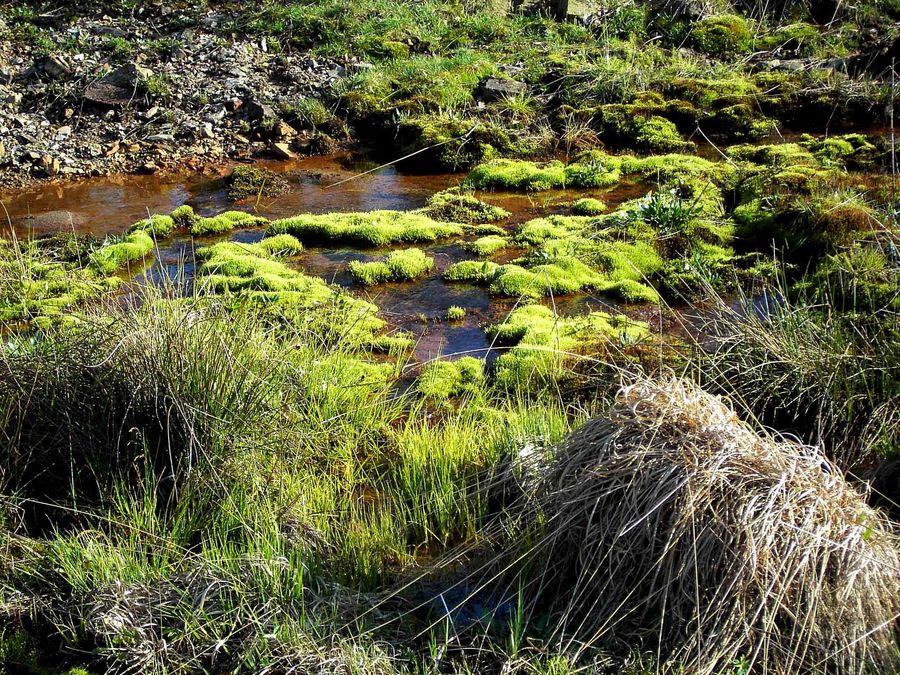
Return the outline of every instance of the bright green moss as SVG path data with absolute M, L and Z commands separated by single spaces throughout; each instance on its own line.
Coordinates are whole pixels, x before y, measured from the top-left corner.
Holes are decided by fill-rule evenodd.
M 278 256 L 300 251 L 300 242 L 288 235 L 281 235 L 255 244 L 224 242 L 201 248 L 196 254 L 202 262 L 197 271 L 196 284 L 199 291 L 228 295 L 237 307 L 249 306 L 277 324 L 286 322 L 313 332 L 328 342 L 338 342 L 349 348 L 396 350 L 407 348 L 411 343 L 408 337 L 380 335 L 385 323 L 376 316 L 377 306 L 351 296 L 317 278 L 288 267 Z
M 194 236 L 200 236 L 218 234 L 241 228 L 247 228 L 260 226 L 268 222 L 266 218 L 240 211 L 227 211 L 212 217 L 200 218 L 194 221 L 190 228 L 190 233 Z
M 582 198 L 573 202 L 571 207 L 573 212 L 578 215 L 589 216 L 599 215 L 605 211 L 607 207 L 603 201 L 595 198 Z
M 145 230 L 137 230 L 121 238 L 112 240 L 93 252 L 90 257 L 91 265 L 102 274 L 111 274 L 120 269 L 126 267 L 131 263 L 144 260 L 152 255 L 154 250 L 154 240 Z
M 646 323 L 632 321 L 626 317 L 597 312 L 577 317 L 559 317 L 548 307 L 541 305 L 526 305 L 512 311 L 505 321 L 485 328 L 487 335 L 499 345 L 512 347 L 498 358 L 495 365 L 495 379 L 500 386 L 527 390 L 544 385 L 565 376 L 567 364 L 572 362 L 576 354 L 607 348 L 612 344 L 633 344 L 649 335 Z
M 498 159 L 475 167 L 466 178 L 465 185 L 478 189 L 522 190 L 537 191 L 564 187 L 566 183 L 565 165 L 560 162 L 550 162 L 542 167 L 532 162 L 520 160 Z
M 463 357 L 453 361 L 433 361 L 426 365 L 417 381 L 417 388 L 420 393 L 427 398 L 441 400 L 465 396 L 477 396 L 483 393 L 485 386 L 484 361 L 473 357 Z
M 467 176 L 464 184 L 477 189 L 493 189 L 523 191 L 537 191 L 567 188 L 589 188 L 608 187 L 614 185 L 619 181 L 618 160 L 614 157 L 599 153 L 586 155 L 576 163 L 565 165 L 561 162 L 555 161 L 540 165 L 533 162 L 521 160 L 497 159 L 478 166 Z
M 636 175 L 664 183 L 681 180 L 702 179 L 709 181 L 719 186 L 726 186 L 734 182 L 737 176 L 737 170 L 729 163 L 712 161 L 698 156 L 682 154 L 665 154 L 640 158 L 628 157 L 622 157 L 621 168 L 623 175 Z
M 463 192 L 458 188 L 452 188 L 433 194 L 421 212 L 436 221 L 457 223 L 474 224 L 493 223 L 509 217 L 510 213 L 504 209 L 486 203 L 469 194 Z
M 471 251 L 481 257 L 486 257 L 506 248 L 510 245 L 510 241 L 508 237 L 496 235 L 488 235 L 479 238 L 472 242 L 465 244 L 466 249 Z
M 353 261 L 349 263 L 348 270 L 355 280 L 366 285 L 371 285 L 391 281 L 407 281 L 412 280 L 432 270 L 434 266 L 434 259 L 416 247 L 392 252 L 382 261 L 365 262 Z
M 742 16 L 727 14 L 722 14 L 701 19 L 692 26 L 691 43 L 697 49 L 713 56 L 726 57 L 749 52 L 751 47 L 752 35 L 746 20 Z
M 554 295 L 563 295 L 591 289 L 616 295 L 620 294 L 621 282 L 626 280 L 638 283 L 642 276 L 638 266 L 628 260 L 614 244 L 610 244 L 608 249 L 599 255 L 600 265 L 606 267 L 602 272 L 571 256 L 562 256 L 545 261 L 541 258 L 526 258 L 511 264 L 502 265 L 486 262 L 466 261 L 452 265 L 443 275 L 446 281 L 463 281 L 487 286 L 492 294 L 509 297 L 539 298 Z M 652 248 L 634 246 L 635 256 L 652 252 Z M 656 298 L 655 292 L 648 285 L 644 291 L 644 296 Z M 626 284 L 627 289 L 634 289 L 634 284 Z
M 500 266 L 496 263 L 489 261 L 476 261 L 464 261 L 451 265 L 444 273 L 443 278 L 448 281 L 457 282 L 465 282 L 477 284 L 488 284 L 495 277 Z
M 465 308 L 457 306 L 452 306 L 447 309 L 446 317 L 448 321 L 459 321 L 463 320 L 466 316 L 466 312 Z
M 867 137 L 861 134 L 849 134 L 841 136 L 836 136 L 820 139 L 805 135 L 801 139 L 801 145 L 810 151 L 823 167 L 837 167 L 849 170 L 870 170 L 876 167 L 878 156 L 878 149 Z
M 472 226 L 469 230 L 472 233 L 480 236 L 495 235 L 506 235 L 507 231 L 501 226 L 486 224 Z
M 368 246 L 381 246 L 399 243 L 429 242 L 463 233 L 463 228 L 455 224 L 438 222 L 420 213 L 388 211 L 375 211 L 363 213 L 336 213 L 317 215 L 307 214 L 271 222 L 267 230 L 267 235 L 290 234 L 307 243 L 350 243 Z
M 147 218 L 139 221 L 130 226 L 127 231 L 128 233 L 143 232 L 153 237 L 160 238 L 168 236 L 175 230 L 178 225 L 173 217 L 169 215 L 152 215 Z
M 79 306 L 119 287 L 121 278 L 113 276 L 101 276 L 93 266 L 83 267 L 80 260 L 80 255 L 71 260 L 58 255 L 59 251 L 46 249 L 40 241 L 20 242 L 16 250 L 0 243 L 0 278 L 4 279 L 0 287 L 0 323 L 30 322 L 40 326 L 67 320 L 70 312 Z
M 515 235 L 517 241 L 535 246 L 551 240 L 565 240 L 582 239 L 586 236 L 585 231 L 595 219 L 580 216 L 570 217 L 552 215 L 544 218 L 533 219 L 523 224 Z

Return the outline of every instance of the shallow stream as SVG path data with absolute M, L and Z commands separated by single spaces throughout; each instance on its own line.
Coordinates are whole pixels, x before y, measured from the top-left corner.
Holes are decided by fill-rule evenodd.
M 280 173 L 289 181 L 290 189 L 279 197 L 232 203 L 221 175 L 145 176 L 104 177 L 71 184 L 42 186 L 0 197 L 15 235 L 24 237 L 71 231 L 98 236 L 121 234 L 131 224 L 150 214 L 168 213 L 182 204 L 190 204 L 201 217 L 232 209 L 251 211 L 272 219 L 300 214 L 386 209 L 405 210 L 421 208 L 432 194 L 461 182 L 465 174 L 410 175 L 389 167 L 366 173 L 374 166 L 352 155 L 339 155 L 261 165 Z M 440 356 L 487 355 L 490 346 L 481 326 L 501 319 L 517 304 L 515 299 L 490 297 L 483 287 L 442 281 L 441 274 L 452 263 L 475 257 L 457 241 L 447 240 L 420 247 L 435 258 L 435 270 L 424 278 L 411 282 L 382 284 L 368 288 L 353 282 L 346 269 L 348 261 L 379 259 L 391 248 L 308 247 L 292 261 L 303 271 L 346 288 L 378 305 L 382 316 L 392 328 L 407 331 L 417 338 L 416 359 L 423 362 Z M 147 268 L 133 275 L 131 285 L 192 276 L 195 248 L 228 238 L 247 242 L 262 239 L 263 229 L 255 228 L 203 239 L 177 235 L 161 241 L 159 253 Z M 558 191 L 529 195 L 506 193 L 478 193 L 479 198 L 509 210 L 513 215 L 501 225 L 511 231 L 520 223 L 546 214 L 567 212 L 565 205 L 573 200 L 573 192 Z M 648 321 L 659 331 L 663 320 L 657 307 L 625 307 L 608 299 L 581 294 L 544 300 L 565 316 L 595 310 L 612 310 Z M 610 190 L 580 191 L 577 196 L 599 196 L 612 208 L 647 191 L 645 186 L 623 183 Z M 464 321 L 446 322 L 447 309 L 454 305 L 467 309 Z M 501 263 L 520 254 L 513 249 L 490 258 Z

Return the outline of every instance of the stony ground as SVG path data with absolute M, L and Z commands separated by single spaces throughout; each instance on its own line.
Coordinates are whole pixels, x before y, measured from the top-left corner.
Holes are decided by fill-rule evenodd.
M 361 67 L 356 59 L 329 60 L 301 54 L 272 54 L 265 39 L 223 38 L 219 25 L 222 17 L 213 11 L 204 12 L 194 25 L 161 37 L 153 21 L 135 18 L 84 18 L 63 29 L 49 29 L 51 44 L 27 45 L 9 38 L 0 41 L 0 187 L 14 187 L 45 179 L 76 178 L 122 172 L 148 173 L 265 154 L 284 158 L 317 148 L 317 135 L 295 129 L 279 120 L 278 109 L 318 95 L 350 69 Z

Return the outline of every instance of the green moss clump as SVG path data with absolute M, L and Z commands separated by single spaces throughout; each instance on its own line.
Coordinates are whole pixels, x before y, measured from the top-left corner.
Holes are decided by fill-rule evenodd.
M 156 214 L 136 222 L 128 228 L 127 233 L 143 232 L 153 237 L 160 238 L 168 236 L 175 230 L 178 225 L 175 220 L 171 215 L 162 215 Z
M 268 219 L 241 211 L 227 211 L 215 216 L 196 219 L 190 227 L 190 233 L 194 236 L 200 236 L 218 234 L 241 228 L 247 228 L 260 226 L 268 223 Z
M 434 266 L 434 259 L 428 256 L 418 248 L 411 248 L 392 252 L 382 261 L 365 262 L 353 261 L 349 263 L 348 269 L 352 277 L 358 282 L 368 285 L 391 281 L 407 281 L 412 280 L 432 270 Z
M 730 186 L 736 181 L 738 173 L 735 167 L 726 162 L 717 162 L 693 155 L 675 153 L 638 158 L 624 156 L 621 161 L 621 168 L 623 175 L 635 175 L 651 179 L 661 183 L 669 183 L 675 181 L 698 180 L 706 180 L 720 187 Z
M 492 223 L 508 218 L 511 214 L 504 209 L 486 203 L 469 194 L 462 192 L 460 188 L 451 188 L 432 195 L 421 213 L 437 221 L 469 224 Z
M 362 213 L 335 213 L 318 215 L 306 214 L 271 222 L 267 230 L 267 235 L 290 234 L 307 243 L 350 243 L 368 246 L 380 246 L 403 243 L 429 242 L 463 233 L 463 228 L 455 224 L 438 222 L 421 213 L 388 211 L 374 211 Z
M 175 223 L 177 227 L 189 227 L 198 217 L 190 205 L 185 204 L 174 209 L 169 215 Z
M 477 166 L 467 177 L 463 184 L 477 189 L 495 189 L 525 191 L 537 191 L 567 188 L 586 188 L 609 187 L 616 184 L 621 178 L 618 168 L 618 159 L 608 155 L 599 153 L 586 155 L 577 162 L 568 165 L 555 161 L 542 165 L 522 160 L 497 159 Z
M 635 284 L 643 284 L 642 297 L 657 300 L 658 296 L 653 288 L 641 283 L 643 276 L 639 267 L 627 257 L 626 244 L 610 243 L 598 257 L 602 270 L 596 269 L 576 258 L 563 255 L 550 259 L 540 257 L 524 258 L 511 264 L 499 265 L 489 262 L 465 261 L 452 265 L 444 274 L 444 280 L 487 285 L 491 294 L 508 297 L 536 298 L 574 293 L 590 289 L 622 297 L 626 294 L 635 299 L 638 295 Z M 651 246 L 639 245 L 629 252 L 636 258 L 645 255 L 649 257 L 655 256 Z M 640 263 L 650 266 L 646 259 Z
M 572 203 L 571 207 L 573 212 L 578 215 L 589 216 L 599 215 L 605 211 L 607 207 L 603 201 L 595 198 L 580 198 Z
M 460 321 L 465 318 L 467 313 L 464 307 L 457 306 L 452 306 L 447 309 L 446 317 L 448 321 Z
M 475 167 L 469 174 L 465 180 L 465 185 L 478 189 L 494 189 L 539 191 L 565 187 L 566 182 L 565 166 L 560 162 L 552 162 L 540 167 L 532 162 L 520 160 L 498 159 Z
M 464 396 L 478 396 L 484 392 L 485 384 L 484 361 L 473 357 L 463 357 L 454 361 L 433 361 L 426 365 L 417 381 L 417 389 L 424 397 L 441 401 Z
M 57 248 L 55 237 L 52 242 L 37 240 L 21 242 L 16 248 L 0 240 L 0 277 L 5 281 L 0 286 L 0 323 L 32 323 L 40 325 L 71 320 L 71 313 L 76 307 L 120 287 L 121 279 L 115 276 L 103 276 L 93 265 L 89 264 L 90 256 L 79 251 L 74 255 L 67 244 Z
M 506 248 L 510 245 L 510 241 L 508 237 L 496 235 L 488 235 L 479 238 L 472 242 L 465 244 L 465 248 L 473 252 L 480 257 L 486 257 Z
M 752 44 L 752 35 L 746 20 L 741 16 L 729 14 L 722 14 L 701 19 L 694 24 L 691 36 L 691 43 L 696 49 L 711 55 L 723 57 L 732 56 L 749 52 Z
M 90 257 L 90 264 L 98 271 L 103 274 L 111 274 L 118 270 L 126 267 L 133 262 L 145 260 L 153 254 L 154 246 L 154 239 L 145 230 L 136 230 L 118 239 L 111 240 L 93 252 Z
M 252 166 L 236 166 L 226 180 L 229 190 L 229 198 L 235 201 L 260 196 L 276 196 L 286 191 L 289 183 L 280 175 L 268 169 Z
M 658 115 L 646 115 L 640 114 L 627 105 L 607 105 L 599 110 L 599 125 L 601 137 L 610 144 L 644 153 L 657 153 L 682 151 L 694 146 L 689 142 L 684 140 L 673 122 Z
M 472 226 L 469 231 L 474 234 L 481 236 L 494 235 L 506 235 L 507 231 L 501 226 L 486 224 Z
M 280 235 L 255 244 L 224 242 L 201 248 L 196 254 L 202 262 L 197 271 L 196 284 L 199 291 L 229 296 L 236 307 L 248 307 L 277 326 L 287 323 L 319 335 L 327 343 L 337 342 L 350 349 L 400 350 L 410 346 L 411 342 L 408 337 L 381 335 L 385 323 L 377 317 L 375 305 L 349 295 L 317 278 L 288 267 L 278 256 L 298 252 L 301 248 L 300 242 L 288 235 Z
M 632 321 L 626 317 L 597 312 L 577 317 L 559 317 L 548 307 L 541 305 L 527 305 L 514 310 L 503 323 L 492 325 L 486 329 L 487 336 L 501 345 L 513 347 L 498 357 L 495 366 L 495 380 L 502 387 L 530 390 L 566 376 L 566 367 L 575 354 L 608 347 L 610 343 L 633 344 L 650 335 L 646 323 Z

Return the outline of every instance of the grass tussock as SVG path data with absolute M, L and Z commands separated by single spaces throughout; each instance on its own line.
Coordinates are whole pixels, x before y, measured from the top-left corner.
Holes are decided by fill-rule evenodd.
M 900 665 L 895 622 L 900 608 L 900 551 L 895 528 L 842 477 L 841 471 L 816 449 L 758 433 L 740 421 L 730 407 L 687 381 L 641 382 L 621 390 L 616 407 L 569 437 L 542 469 L 534 486 L 511 510 L 532 528 L 526 543 L 503 555 L 503 565 L 525 567 L 517 582 L 519 598 L 527 598 L 522 614 L 537 622 L 551 616 L 552 634 L 563 644 L 642 644 L 657 654 L 662 672 L 719 673 L 740 661 L 753 672 L 895 672 Z

